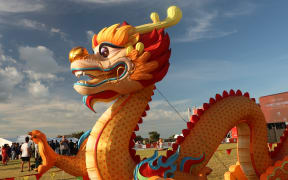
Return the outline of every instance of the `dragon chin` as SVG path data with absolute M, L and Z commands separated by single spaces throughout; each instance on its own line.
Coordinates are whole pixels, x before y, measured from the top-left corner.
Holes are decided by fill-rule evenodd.
M 108 91 L 103 91 L 95 94 L 84 96 L 83 97 L 82 102 L 91 110 L 96 113 L 96 112 L 93 107 L 93 105 L 97 102 L 109 102 L 114 100 L 120 95 L 116 92 L 111 90 L 106 90 Z

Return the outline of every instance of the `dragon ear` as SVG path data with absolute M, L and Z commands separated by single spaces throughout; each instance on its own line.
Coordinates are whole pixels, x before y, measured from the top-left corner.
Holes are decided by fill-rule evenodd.
M 92 49 L 93 49 L 98 45 L 97 38 L 97 34 L 94 34 L 92 38 Z

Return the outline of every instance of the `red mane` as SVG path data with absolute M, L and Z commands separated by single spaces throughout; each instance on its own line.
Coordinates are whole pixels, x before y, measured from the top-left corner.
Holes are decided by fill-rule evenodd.
M 144 45 L 144 51 L 149 52 L 151 55 L 150 60 L 149 58 L 148 62 L 153 61 L 157 61 L 158 63 L 158 68 L 152 72 L 150 73 L 153 75 L 153 79 L 149 80 L 140 80 L 140 83 L 144 86 L 150 85 L 162 80 L 168 71 L 169 65 L 170 65 L 169 60 L 171 52 L 171 50 L 169 47 L 170 43 L 170 39 L 168 34 L 164 32 L 164 29 L 156 30 L 155 28 L 153 31 L 145 34 L 140 35 L 139 42 L 142 42 Z

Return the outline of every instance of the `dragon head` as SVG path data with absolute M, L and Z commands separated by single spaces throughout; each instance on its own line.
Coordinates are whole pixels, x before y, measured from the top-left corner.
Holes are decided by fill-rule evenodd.
M 121 95 L 128 94 L 138 91 L 163 79 L 167 72 L 169 67 L 169 58 L 171 52 L 169 48 L 169 36 L 164 32 L 164 28 L 172 26 L 178 23 L 182 16 L 181 10 L 175 6 L 170 6 L 167 11 L 167 17 L 164 21 L 160 21 L 157 13 L 152 13 L 151 16 L 153 23 L 143 25 L 134 27 L 126 23 L 118 24 L 103 28 L 99 33 L 94 35 L 92 39 L 92 48 L 95 54 L 89 54 L 86 48 L 80 47 L 73 48 L 69 54 L 69 59 L 71 63 L 71 69 L 73 74 L 79 78 L 85 75 L 89 80 L 80 80 L 74 84 L 74 89 L 79 93 L 84 96 L 83 101 L 93 111 L 93 104 L 97 101 L 102 101 L 107 102 L 113 100 Z

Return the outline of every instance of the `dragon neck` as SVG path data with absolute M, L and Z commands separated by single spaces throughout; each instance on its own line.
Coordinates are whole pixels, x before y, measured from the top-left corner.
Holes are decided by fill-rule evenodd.
M 142 122 L 142 117 L 146 115 L 145 109 L 146 110 L 150 109 L 148 103 L 151 99 L 155 86 L 151 85 L 138 92 L 122 96 L 113 104 L 112 104 L 98 120 L 94 126 L 87 141 L 86 152 L 86 165 L 90 180 L 91 179 L 115 179 L 128 179 L 126 178 L 132 179 L 135 165 L 140 161 L 140 157 L 135 155 L 136 151 L 132 149 L 135 145 L 133 140 L 136 136 L 134 132 L 139 129 L 137 124 Z M 123 174 L 123 178 L 119 178 L 119 174 Z

